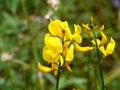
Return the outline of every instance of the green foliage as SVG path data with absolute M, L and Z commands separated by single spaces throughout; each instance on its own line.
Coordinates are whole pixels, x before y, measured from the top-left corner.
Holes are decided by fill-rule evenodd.
M 48 28 L 47 26 L 49 22 L 47 18 L 45 17 L 48 12 L 52 12 L 53 13 L 49 16 L 53 19 L 59 18 L 62 21 L 66 20 L 71 24 L 69 25 L 72 29 L 74 23 L 77 24 L 88 23 L 91 16 L 93 17 L 95 21 L 99 26 L 103 24 L 105 25 L 105 32 L 108 36 L 112 36 L 115 40 L 117 45 L 113 54 L 105 58 L 102 64 L 103 64 L 104 78 L 106 90 L 120 90 L 120 56 L 120 47 L 119 49 L 120 41 L 119 43 L 120 37 L 120 9 L 113 4 L 112 0 L 59 0 L 59 4 L 57 5 L 57 9 L 51 7 L 51 4 L 47 4 L 47 0 L 0 0 L 0 57 L 0 90 L 54 90 L 56 82 L 56 77 L 54 77 L 52 73 L 44 73 L 39 71 L 37 67 L 37 62 L 39 61 L 42 63 L 47 64 L 43 62 L 42 53 L 42 48 L 44 44 L 44 34 L 47 32 Z M 90 54 L 75 53 L 75 59 L 71 65 L 73 72 L 69 72 L 65 69 L 60 77 L 60 90 L 73 90 L 73 88 L 77 90 L 94 90 L 99 89 L 99 82 L 94 78 L 99 76 L 98 67 L 96 57 L 94 52 L 90 52 Z M 85 34 L 83 39 L 87 44 L 87 39 L 89 39 Z

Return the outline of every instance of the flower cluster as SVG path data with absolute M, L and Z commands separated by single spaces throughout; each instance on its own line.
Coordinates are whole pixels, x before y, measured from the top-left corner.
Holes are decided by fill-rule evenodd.
M 111 37 L 110 41 L 107 45 L 107 38 L 103 31 L 104 31 L 104 25 L 102 25 L 100 29 L 99 28 L 98 30 L 96 25 L 94 25 L 93 18 L 92 19 L 91 17 L 90 22 L 89 24 L 83 24 L 83 27 L 85 31 L 88 35 L 89 36 L 93 38 L 94 39 L 90 41 L 95 45 L 97 45 L 97 46 L 102 53 L 103 53 L 103 57 L 105 57 L 113 53 L 114 49 L 116 44 L 113 38 Z M 98 38 L 97 35 L 100 35 L 101 37 L 101 39 Z M 105 48 L 106 45 L 106 50 Z
M 55 76 L 56 75 L 58 74 L 58 69 L 59 63 L 61 68 L 66 68 L 70 71 L 72 71 L 70 67 L 70 64 L 74 57 L 74 48 L 80 52 L 86 52 L 93 49 L 93 47 L 89 47 L 87 46 L 83 47 L 79 45 L 82 43 L 82 37 L 80 35 L 82 30 L 80 26 L 78 25 L 74 25 L 74 33 L 72 34 L 67 22 L 68 21 L 61 22 L 63 21 L 57 20 L 51 20 L 50 18 L 50 22 L 48 26 L 49 32 L 50 33 L 45 34 L 45 36 L 44 41 L 45 45 L 43 49 L 43 59 L 50 64 L 50 67 L 44 66 L 39 62 L 38 63 L 38 67 L 41 71 L 46 72 L 51 72 L 53 71 Z

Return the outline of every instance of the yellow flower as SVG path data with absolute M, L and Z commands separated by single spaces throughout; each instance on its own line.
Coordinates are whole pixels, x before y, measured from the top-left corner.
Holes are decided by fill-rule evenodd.
M 90 23 L 85 25 L 85 24 L 82 25 L 85 31 L 88 35 L 89 36 L 91 36 L 95 39 L 90 41 L 92 42 L 95 46 L 97 42 L 97 45 L 100 51 L 103 53 L 104 57 L 113 53 L 115 46 L 115 42 L 113 38 L 112 37 L 110 41 L 107 45 L 106 49 L 105 51 L 105 46 L 107 42 L 107 38 L 105 34 L 103 33 L 104 29 L 104 25 L 101 26 L 100 29 L 97 30 L 97 26 L 94 25 L 93 18 L 91 18 L 90 21 Z M 77 47 L 79 51 L 82 51 L 83 48 L 81 48 L 77 45 L 75 45 L 76 47 L 76 49 Z M 101 39 L 101 40 L 97 38 L 97 34 L 100 34 L 102 38 Z M 96 39 L 96 43 L 95 41 Z
M 50 32 L 52 35 L 60 37 L 60 38 L 64 35 L 63 39 L 64 37 L 64 41 L 69 40 L 70 40 L 73 38 L 71 37 L 72 35 L 69 28 L 67 21 L 63 22 L 62 22 L 59 20 L 54 20 L 54 21 L 50 19 L 50 25 L 49 23 L 48 28 Z
M 58 64 L 58 61 L 59 59 L 62 67 L 64 62 L 62 55 L 61 57 L 61 53 L 63 52 L 63 48 L 61 39 L 57 37 L 51 36 L 50 34 L 46 34 L 44 39 L 45 45 L 43 48 L 43 59 L 47 62 L 51 64 L 51 68 L 49 67 L 43 66 L 39 63 L 38 65 L 40 70 L 45 72 L 54 71 L 55 76 L 57 74 L 55 73 L 58 67 L 57 68 Z
M 49 63 L 57 61 L 59 58 L 58 57 L 61 52 L 62 54 L 63 49 L 62 44 L 62 42 L 60 38 L 56 37 L 49 36 L 49 34 L 47 34 L 46 33 L 45 38 L 44 42 L 45 40 L 45 45 L 43 49 L 43 56 L 44 60 L 48 62 Z
M 103 53 L 104 57 L 105 57 L 113 53 L 114 49 L 116 44 L 113 38 L 111 36 L 111 39 L 106 48 L 106 51 L 104 47 L 105 46 L 100 46 L 99 48 L 102 53 Z
M 101 40 L 97 39 L 96 39 L 98 46 L 103 46 L 107 43 L 107 39 L 104 33 L 102 31 L 101 33 L 102 39 Z M 95 44 L 95 40 L 91 40 L 92 43 Z
M 64 67 L 68 69 L 70 71 L 72 71 L 70 67 L 70 63 L 71 63 L 74 57 L 74 46 L 78 51 L 82 52 L 86 52 L 93 49 L 92 47 L 82 47 L 77 44 L 83 43 L 82 42 L 82 37 L 80 35 L 82 31 L 81 27 L 78 25 L 74 25 L 74 33 L 72 34 L 68 25 L 67 21 L 61 22 L 63 21 L 57 20 L 51 20 L 50 18 L 50 24 L 49 22 L 48 28 L 50 33 L 45 34 L 45 36 L 44 40 L 45 46 L 43 48 L 43 59 L 51 65 L 50 67 L 42 66 L 39 62 L 38 64 L 38 68 L 42 71 L 46 72 L 50 72 L 53 71 L 55 76 L 56 74 L 57 76 L 58 71 L 58 67 L 60 63 L 60 67 Z
M 101 44 L 104 40 L 101 40 L 101 41 L 98 39 L 96 40 L 98 45 L 99 50 L 103 53 L 104 57 L 105 57 L 113 53 L 114 49 L 116 44 L 113 38 L 111 36 L 111 39 L 109 43 L 108 43 L 105 51 L 104 43 L 102 46 Z M 94 40 L 90 41 L 95 45 L 95 41 Z M 105 42 L 108 42 L 106 40 L 105 40 Z M 105 43 L 105 44 L 106 44 L 106 43 Z

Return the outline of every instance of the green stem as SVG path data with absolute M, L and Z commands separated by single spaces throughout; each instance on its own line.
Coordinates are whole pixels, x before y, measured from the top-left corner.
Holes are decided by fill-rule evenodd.
M 60 62 L 59 60 L 58 71 L 57 79 L 56 86 L 56 90 L 58 90 L 59 85 L 60 73 Z
M 104 84 L 104 80 L 102 70 L 102 65 L 100 55 L 97 42 L 96 38 L 97 40 L 96 35 L 94 31 L 94 36 L 95 40 L 96 48 L 98 58 L 99 66 L 99 70 L 101 79 L 102 85 L 102 90 L 106 89 L 105 88 Z

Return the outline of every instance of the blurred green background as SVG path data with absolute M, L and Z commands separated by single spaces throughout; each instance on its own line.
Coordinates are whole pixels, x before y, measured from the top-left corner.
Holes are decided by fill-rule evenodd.
M 120 45 L 120 0 L 0 0 L 0 90 L 55 90 L 56 78 L 52 73 L 44 73 L 39 71 L 37 67 L 37 61 L 43 62 L 42 55 L 42 48 L 44 44 L 43 40 L 44 36 L 48 31 L 49 18 L 55 19 L 59 19 L 63 21 L 67 20 L 72 30 L 73 30 L 73 24 L 77 24 L 88 23 L 91 16 L 93 17 L 95 22 L 99 27 L 104 24 L 105 26 L 105 33 L 109 39 L 112 35 L 116 42 L 116 47 L 114 53 L 105 58 L 102 63 L 103 67 L 104 78 L 106 90 L 120 90 Z M 82 53 L 78 53 L 76 50 L 75 57 L 71 65 L 73 72 L 69 72 L 68 70 L 62 70 L 60 78 L 60 84 L 59 86 L 60 90 L 100 90 L 100 81 L 95 78 L 100 76 L 99 75 L 97 60 L 97 57 L 94 52 Z M 83 38 L 85 45 L 89 39 L 86 35 L 82 34 Z

